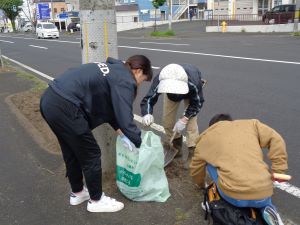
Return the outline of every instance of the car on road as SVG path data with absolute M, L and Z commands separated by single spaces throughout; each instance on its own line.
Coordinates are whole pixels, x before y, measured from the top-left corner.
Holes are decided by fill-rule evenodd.
M 33 30 L 32 27 L 33 26 L 29 23 L 27 23 L 27 25 L 26 23 L 22 29 L 23 32 L 28 32 Z
M 41 22 L 37 24 L 36 30 L 36 34 L 37 38 L 59 38 L 59 32 L 57 28 L 53 23 L 47 22 Z
M 296 5 L 292 4 L 286 4 L 284 5 L 280 5 L 273 8 L 269 11 L 266 12 L 262 17 L 263 22 L 266 24 L 270 24 L 290 23 L 294 21 L 295 12 L 296 8 Z

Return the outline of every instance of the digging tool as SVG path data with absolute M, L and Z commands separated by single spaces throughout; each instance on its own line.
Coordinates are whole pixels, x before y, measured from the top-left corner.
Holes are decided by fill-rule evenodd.
M 178 154 L 179 150 L 174 147 L 173 142 L 174 139 L 176 135 L 176 132 L 174 132 L 171 137 L 169 141 L 169 143 L 164 145 L 164 165 L 165 167 L 170 164 L 177 154 Z

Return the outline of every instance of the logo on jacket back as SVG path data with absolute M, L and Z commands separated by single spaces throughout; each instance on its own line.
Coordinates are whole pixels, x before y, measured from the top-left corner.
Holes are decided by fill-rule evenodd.
M 97 63 L 98 66 L 104 77 L 105 76 L 108 74 L 109 74 L 110 71 L 109 70 L 108 66 L 104 63 Z

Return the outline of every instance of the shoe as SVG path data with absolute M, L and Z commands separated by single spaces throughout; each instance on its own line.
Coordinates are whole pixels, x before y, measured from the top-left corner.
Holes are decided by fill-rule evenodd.
M 70 204 L 73 205 L 78 205 L 90 199 L 89 193 L 86 187 L 83 187 L 83 190 L 81 192 L 75 193 L 71 192 L 70 197 Z
M 279 215 L 272 207 L 268 206 L 266 206 L 263 212 L 263 217 L 265 221 L 268 225 L 284 225 Z
M 116 212 L 121 210 L 124 208 L 124 204 L 121 202 L 117 201 L 114 199 L 107 196 L 103 193 L 101 198 L 99 201 L 95 201 L 89 200 L 87 206 L 87 210 L 90 212 Z

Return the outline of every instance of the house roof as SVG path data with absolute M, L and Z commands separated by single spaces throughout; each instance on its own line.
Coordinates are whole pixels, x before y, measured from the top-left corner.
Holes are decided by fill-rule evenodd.
M 120 12 L 121 11 L 138 11 L 139 9 L 138 4 L 128 4 L 124 5 L 117 5 L 115 6 L 116 10 L 116 11 Z

